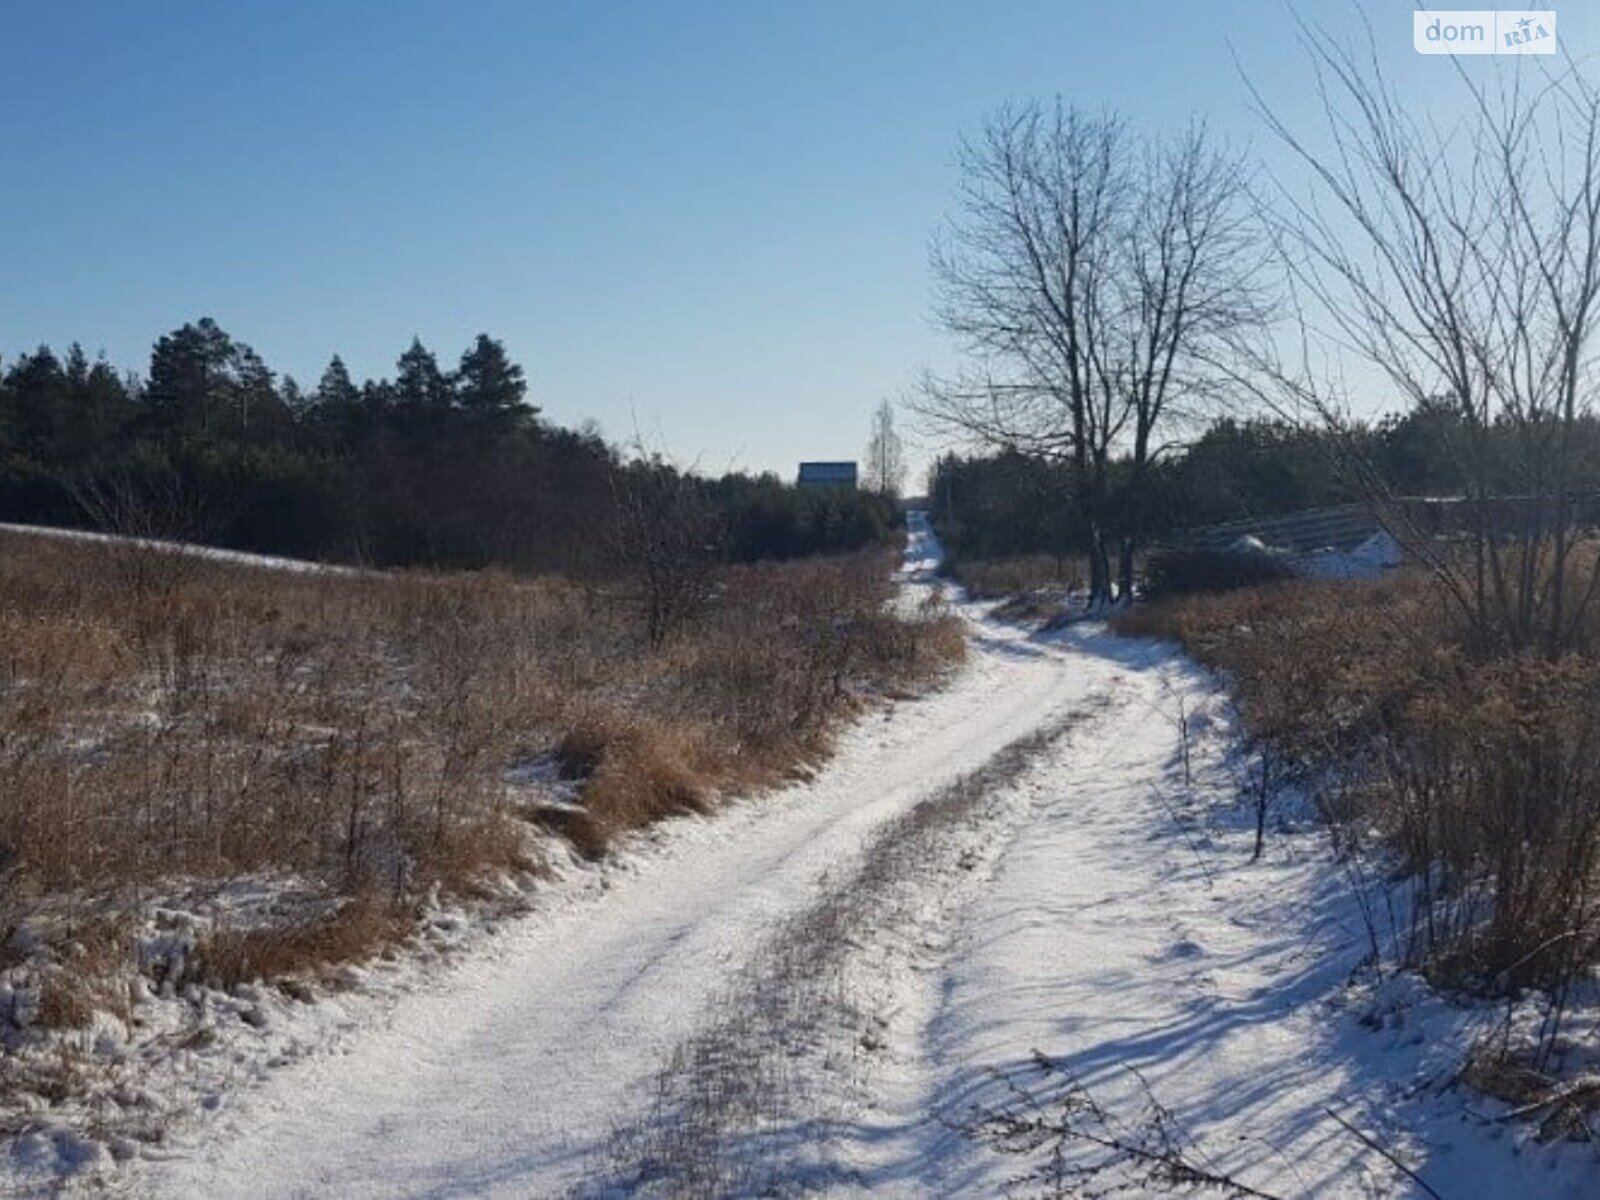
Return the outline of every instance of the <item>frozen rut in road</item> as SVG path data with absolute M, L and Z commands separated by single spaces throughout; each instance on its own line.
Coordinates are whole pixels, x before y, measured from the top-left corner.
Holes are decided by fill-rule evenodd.
M 613 1126 L 647 1105 L 652 1076 L 774 922 L 813 899 L 822 873 L 858 855 L 871 830 L 1075 702 L 1083 687 L 1058 650 L 987 624 L 977 631 L 968 663 L 948 689 L 870 716 L 845 734 L 836 755 L 813 781 L 733 808 L 715 820 L 678 822 L 598 899 L 527 920 L 445 974 L 432 990 L 401 1000 L 384 1028 L 362 1035 L 343 1053 L 288 1068 L 234 1104 L 166 1162 L 152 1165 L 137 1185 L 152 1194 L 220 1197 L 557 1195 L 586 1177 Z M 928 547 L 914 538 L 911 565 Z

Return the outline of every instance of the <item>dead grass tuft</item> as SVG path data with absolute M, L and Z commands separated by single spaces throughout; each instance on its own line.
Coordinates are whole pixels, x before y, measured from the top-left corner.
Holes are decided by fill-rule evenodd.
M 91 1023 L 98 1008 L 96 992 L 87 979 L 56 967 L 42 976 L 39 982 L 39 992 L 37 1024 L 44 1029 L 59 1030 L 84 1028 Z
M 553 751 L 553 756 L 563 778 L 579 780 L 592 776 L 599 768 L 605 757 L 608 747 L 618 733 L 616 722 L 597 712 L 589 711 L 578 716 L 559 738 Z
M 214 932 L 199 943 L 189 974 L 193 979 L 213 987 L 230 988 L 245 983 L 280 980 L 289 977 L 313 977 L 332 965 L 369 959 L 410 930 L 408 915 L 404 910 L 369 898 L 349 902 L 328 918 L 280 927 Z
M 133 951 L 132 936 L 126 921 L 100 918 L 77 926 L 59 948 L 59 960 L 46 966 L 37 973 L 38 1003 L 37 1026 L 50 1030 L 81 1029 L 91 1025 L 97 1012 L 106 1012 L 126 1022 L 130 1018 L 126 965 Z
M 709 811 L 711 799 L 706 780 L 717 776 L 702 740 L 682 726 L 658 722 L 645 722 L 613 732 L 582 792 L 584 818 L 571 832 L 579 851 L 591 857 L 598 856 L 617 835 L 668 817 Z
M 1511 1106 L 1499 1121 L 1536 1120 L 1540 1142 L 1567 1141 L 1593 1142 L 1596 1137 L 1592 1117 L 1600 1108 L 1600 1079 L 1590 1076 L 1564 1082 L 1533 1066 L 1527 1055 L 1512 1054 L 1501 1048 L 1480 1046 L 1469 1056 L 1461 1074 L 1462 1081 L 1482 1093 L 1500 1100 Z

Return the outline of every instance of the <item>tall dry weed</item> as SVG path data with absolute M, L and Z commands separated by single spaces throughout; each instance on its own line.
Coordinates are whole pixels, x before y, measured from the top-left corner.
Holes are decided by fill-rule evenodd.
M 1489 645 L 1427 577 L 1408 575 L 1374 584 L 1284 584 L 1219 596 L 1196 596 L 1135 610 L 1117 620 L 1123 632 L 1175 637 L 1201 660 L 1228 673 L 1248 726 L 1257 738 L 1323 780 L 1325 806 L 1355 842 L 1375 833 L 1398 858 L 1411 892 L 1400 955 L 1453 985 L 1503 995 L 1531 985 L 1549 990 L 1559 1010 L 1575 983 L 1600 960 L 1600 666 L 1594 630 L 1583 630 L 1575 650 L 1557 657 Z M 1546 1028 L 1543 1050 L 1553 1047 L 1559 1018 Z M 1586 573 L 1593 554 L 1585 550 L 1572 569 Z
M 472 891 L 496 873 L 530 867 L 530 826 L 509 806 L 505 773 L 513 764 L 553 751 L 581 781 L 582 812 L 565 829 L 585 853 L 600 854 L 621 833 L 674 813 L 705 810 L 719 793 L 777 782 L 824 752 L 832 728 L 864 698 L 929 680 L 961 647 L 940 617 L 906 620 L 888 614 L 889 562 L 879 554 L 721 572 L 707 604 L 666 639 L 651 637 L 628 600 L 561 578 L 522 579 L 501 573 L 387 575 L 272 571 L 158 551 L 3 534 L 0 538 L 0 809 L 0 934 L 24 922 L 62 927 L 131 913 L 173 881 L 221 887 L 242 877 L 292 878 L 364 913 L 362 929 L 403 930 L 418 897 L 434 889 Z M 322 929 L 242 932 L 209 945 L 218 978 L 278 970 L 274 964 L 370 946 L 373 940 Z

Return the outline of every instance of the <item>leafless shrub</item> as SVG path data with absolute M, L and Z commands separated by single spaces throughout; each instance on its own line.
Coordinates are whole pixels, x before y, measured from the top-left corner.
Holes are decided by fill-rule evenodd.
M 107 544 L 104 559 L 128 591 L 141 598 L 168 592 L 197 570 L 199 559 L 182 551 L 184 543 L 203 543 L 213 528 L 217 505 L 216 498 L 196 495 L 171 471 L 161 471 L 142 483 L 124 472 L 92 473 L 67 481 L 67 490 L 94 528 L 115 535 L 121 540 Z
M 613 558 L 617 569 L 639 591 L 637 600 L 649 644 L 657 646 L 705 608 L 712 595 L 712 584 L 722 533 L 717 513 L 695 478 L 655 458 L 634 463 L 615 481 L 615 527 L 613 535 Z
M 1304 178 L 1282 181 L 1271 221 L 1287 278 L 1284 300 L 1294 314 L 1282 346 L 1241 346 L 1240 387 L 1293 420 L 1308 412 L 1345 447 L 1344 459 L 1387 527 L 1440 582 L 1442 602 L 1456 606 L 1471 624 L 1475 652 L 1561 655 L 1580 637 L 1600 589 L 1600 569 L 1574 570 L 1574 557 L 1583 540 L 1578 428 L 1592 408 L 1593 338 L 1600 312 L 1600 94 L 1585 68 L 1570 61 L 1542 74 L 1484 77 L 1457 70 L 1455 119 L 1444 125 L 1419 117 L 1383 72 L 1370 28 L 1364 45 L 1347 44 L 1306 20 L 1300 37 L 1323 112 L 1321 136 L 1291 125 L 1281 109 L 1255 93 L 1257 113 L 1304 170 Z M 1469 530 L 1465 554 L 1439 542 L 1392 494 L 1352 437 L 1343 361 L 1347 352 L 1366 360 L 1413 406 L 1440 405 L 1456 419 L 1463 434 L 1452 449 L 1465 483 Z

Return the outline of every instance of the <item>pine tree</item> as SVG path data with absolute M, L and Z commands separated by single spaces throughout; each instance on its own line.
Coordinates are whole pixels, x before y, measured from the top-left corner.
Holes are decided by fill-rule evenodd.
M 167 435 L 197 435 L 208 439 L 215 431 L 221 407 L 228 401 L 225 392 L 236 350 L 231 338 L 208 317 L 161 337 L 153 348 L 145 396 L 156 428 Z
M 331 410 L 342 410 L 353 409 L 359 402 L 360 394 L 353 382 L 346 366 L 339 355 L 335 354 L 322 375 L 315 394 L 315 403 Z
M 276 387 L 274 374 L 248 345 L 238 344 L 229 365 L 230 369 L 225 389 L 229 399 L 233 417 L 229 434 L 241 443 L 279 440 L 288 432 L 289 415 Z
M 69 398 L 69 407 L 63 447 L 64 464 L 77 469 L 91 460 L 114 451 L 117 439 L 131 418 L 129 388 L 101 354 L 92 365 L 88 364 L 79 345 L 75 342 L 69 350 L 66 370 Z
M 410 347 L 400 357 L 397 364 L 398 371 L 394 386 L 396 401 L 400 408 L 412 414 L 437 413 L 449 409 L 453 400 L 451 384 L 439 368 L 436 357 L 415 336 Z
M 9 406 L 7 425 L 11 442 L 25 458 L 38 465 L 48 465 L 56 461 L 68 403 L 67 377 L 60 361 L 49 346 L 40 345 L 34 353 L 21 355 L 6 374 Z
M 459 403 L 477 431 L 498 435 L 508 432 L 522 423 L 531 420 L 537 410 L 525 404 L 526 384 L 522 368 L 510 360 L 502 343 L 480 333 L 473 347 L 462 355 L 456 379 L 456 390 Z
M 89 372 L 89 365 L 81 344 L 75 341 L 70 344 L 64 368 L 69 389 L 76 391 L 81 390 L 86 383 Z

